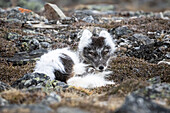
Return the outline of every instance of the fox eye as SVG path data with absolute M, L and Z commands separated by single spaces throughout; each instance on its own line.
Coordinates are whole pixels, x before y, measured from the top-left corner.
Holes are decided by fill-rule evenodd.
M 105 49 L 103 53 L 105 54 L 103 55 L 107 55 L 109 53 L 109 49 Z
M 91 51 L 89 51 L 88 54 L 92 56 L 95 56 L 95 53 Z

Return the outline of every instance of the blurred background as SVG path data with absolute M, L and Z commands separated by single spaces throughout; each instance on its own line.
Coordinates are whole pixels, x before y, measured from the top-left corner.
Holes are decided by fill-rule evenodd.
M 2 8 L 6 8 L 19 6 L 25 8 L 30 9 L 34 11 L 42 11 L 45 3 L 48 2 L 56 4 L 63 10 L 83 9 L 86 9 L 87 5 L 92 4 L 113 4 L 114 6 L 114 10 L 130 10 L 134 11 L 138 10 L 149 11 L 155 11 L 153 12 L 161 11 L 170 10 L 170 0 L 0 0 L 0 7 Z

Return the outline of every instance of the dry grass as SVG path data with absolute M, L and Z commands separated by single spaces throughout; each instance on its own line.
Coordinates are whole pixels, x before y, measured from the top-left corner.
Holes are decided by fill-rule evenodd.
M 36 92 L 32 93 L 31 91 L 31 93 L 27 92 L 23 92 L 19 90 L 13 89 L 11 90 L 5 91 L 0 94 L 1 97 L 7 100 L 12 104 L 31 104 L 40 102 L 42 99 L 43 98 L 45 97 L 45 94 L 41 92 L 40 94 L 40 92 Z

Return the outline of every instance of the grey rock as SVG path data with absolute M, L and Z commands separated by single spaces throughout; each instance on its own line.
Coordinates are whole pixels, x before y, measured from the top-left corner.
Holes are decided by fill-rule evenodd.
M 38 21 L 30 21 L 31 24 L 39 24 L 41 22 L 37 20 Z
M 21 28 L 23 24 L 23 22 L 21 20 L 17 19 L 9 19 L 6 21 L 6 25 L 5 26 L 12 28 Z
M 126 34 L 133 32 L 129 30 L 127 26 L 121 26 L 123 27 L 119 27 L 115 29 L 115 35 L 118 37 L 120 37 L 124 35 L 128 35 Z
M 16 33 L 10 32 L 11 33 L 7 33 L 5 38 L 8 40 L 13 40 L 11 41 L 17 40 L 19 40 L 17 39 L 21 37 L 22 36 Z
M 154 40 L 149 38 L 149 37 L 146 36 L 142 34 L 134 34 L 133 36 L 137 41 L 141 41 L 144 45 L 146 45 L 154 43 Z
M 163 14 L 165 17 L 169 17 L 170 19 L 170 10 L 166 10 L 168 11 L 164 11 Z
M 7 84 L 3 82 L 0 81 L 0 92 L 11 89 L 11 87 Z
M 150 81 L 152 84 L 144 88 L 138 90 L 133 93 L 143 96 L 145 96 L 147 98 L 153 99 L 154 101 L 154 99 L 163 101 L 165 97 L 166 98 L 169 98 L 170 96 L 170 84 L 166 83 L 160 83 L 160 77 L 155 77 L 157 78 L 152 78 L 152 82 L 150 79 Z M 154 79 L 156 80 L 153 80 Z
M 44 48 L 49 48 L 50 46 L 51 45 L 47 42 L 40 42 L 41 46 Z
M 34 50 L 29 53 L 29 55 L 35 58 L 39 57 L 44 54 L 48 52 L 46 49 L 36 49 L 38 50 Z
M 39 42 L 46 42 L 51 43 L 52 41 L 49 37 L 43 36 L 38 36 L 37 39 Z M 52 31 L 51 33 L 53 33 Z M 41 31 L 40 30 L 40 32 L 41 32 Z
M 165 54 L 166 58 L 170 59 L 170 52 L 167 52 L 166 56 Z
M 14 67 L 15 66 L 20 65 L 24 65 L 28 63 L 29 62 L 34 62 L 35 61 L 33 57 L 33 59 L 28 56 L 20 56 L 16 54 L 17 55 L 12 56 L 14 57 L 5 58 L 7 61 L 8 62 L 12 63 Z
M 60 107 L 57 109 L 57 113 L 91 113 L 87 111 L 79 108 L 65 107 Z
M 132 95 L 131 93 L 128 97 L 127 95 L 125 102 L 122 106 L 123 107 L 121 107 L 114 112 L 115 113 L 169 113 L 170 111 L 170 109 L 166 108 L 165 108 L 162 106 L 153 102 L 150 100 L 138 95 L 132 93 Z
M 30 50 L 40 49 L 41 47 L 40 43 L 39 42 L 37 39 L 34 38 L 29 41 L 29 46 Z
M 60 91 L 58 90 L 68 88 L 68 85 L 63 82 L 61 82 L 57 80 L 55 80 L 51 81 L 49 76 L 46 75 L 42 73 L 29 73 L 27 74 L 26 74 L 21 78 L 15 81 L 11 86 L 15 88 L 21 89 L 25 88 L 29 90 L 30 91 L 34 91 L 39 89 L 41 90 L 52 91 L 50 90 L 55 91 Z
M 48 105 L 60 102 L 61 101 L 61 97 L 60 96 L 55 93 L 57 92 L 51 92 L 50 94 L 45 97 L 42 101 L 42 104 Z
M 1 97 L 0 98 L 0 106 L 10 105 L 9 104 L 9 102 Z
M 0 8 L 0 14 L 4 14 L 6 11 L 4 9 Z
M 28 88 L 32 86 L 37 86 L 38 85 L 45 86 L 46 85 L 46 81 L 51 79 L 50 78 L 50 77 L 44 74 L 38 73 L 29 73 L 25 75 L 21 78 L 14 82 L 11 86 L 15 88 L 23 89 L 24 88 Z
M 94 19 L 93 16 L 89 15 L 91 16 L 87 16 L 82 19 L 84 21 L 88 23 L 94 23 Z
M 34 104 L 30 105 L 9 105 L 1 107 L 0 108 L 0 112 L 3 113 L 24 113 L 22 112 L 31 113 L 49 113 L 54 112 L 51 108 L 45 105 L 37 104 Z
M 98 27 L 94 27 L 93 32 L 94 35 L 99 35 L 102 30 L 108 31 L 106 30 L 108 29 Z
M 88 5 L 87 8 L 91 10 L 106 11 L 104 12 L 108 11 L 116 9 L 115 8 L 115 6 L 114 5 L 104 4 L 100 4 L 96 5 L 97 4 L 93 5 Z

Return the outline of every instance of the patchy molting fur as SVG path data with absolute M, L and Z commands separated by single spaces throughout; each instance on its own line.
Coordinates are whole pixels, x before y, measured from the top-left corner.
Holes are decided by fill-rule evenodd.
M 79 57 L 76 55 L 77 54 L 71 51 L 67 48 L 62 48 L 64 49 L 57 49 L 49 52 L 41 56 L 40 60 L 36 63 L 35 69 L 34 72 L 41 73 L 43 73 L 49 76 L 51 80 L 53 80 L 57 77 L 55 77 L 55 73 L 58 74 L 70 74 L 72 73 L 68 73 L 68 69 L 65 68 L 67 68 L 72 69 L 72 65 L 80 63 L 79 62 Z M 71 60 L 71 65 L 68 67 L 64 67 L 64 64 L 63 63 L 65 59 L 69 59 L 70 62 Z M 57 70 L 58 72 L 58 73 L 56 72 Z
M 105 70 L 107 67 L 110 56 L 114 53 L 115 49 L 115 45 L 112 40 L 110 34 L 106 31 L 101 31 L 99 35 L 99 37 L 93 37 L 91 32 L 89 30 L 85 29 L 83 32 L 82 36 L 79 43 L 78 48 L 79 55 L 75 52 L 71 51 L 67 48 L 62 49 L 58 49 L 48 52 L 48 53 L 41 56 L 40 61 L 37 62 L 34 72 L 43 73 L 49 76 L 51 80 L 52 80 L 56 79 L 61 81 L 66 82 L 70 85 L 86 88 L 92 88 L 97 87 L 104 86 L 107 84 L 114 84 L 114 82 L 105 80 L 105 77 L 110 74 L 110 72 Z M 92 54 L 95 53 L 96 58 L 93 58 L 89 61 L 90 57 L 93 57 L 87 55 L 91 52 Z M 97 70 L 99 71 L 95 71 L 88 73 L 91 66 Z M 101 72 L 98 72 L 102 69 L 98 69 L 102 64 L 103 68 Z M 95 60 L 99 63 L 97 64 L 94 60 L 92 59 L 97 59 Z

